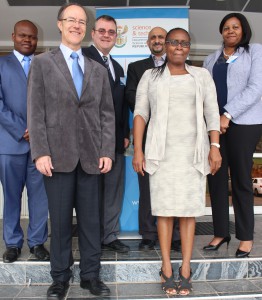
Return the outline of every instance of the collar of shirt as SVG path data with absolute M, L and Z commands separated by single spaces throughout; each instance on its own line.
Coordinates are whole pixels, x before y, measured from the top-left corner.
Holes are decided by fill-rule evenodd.
M 13 50 L 13 53 L 16 57 L 22 66 L 23 68 L 24 63 L 23 59 L 25 55 L 24 55 L 19 52 L 15 50 Z M 28 58 L 29 56 L 31 60 L 32 60 L 34 56 L 33 54 L 28 56 Z
M 166 54 L 164 54 L 159 58 L 161 59 L 156 58 L 158 57 L 152 54 L 152 57 L 156 68 L 157 67 L 163 65 L 164 62 L 166 58 Z
M 71 52 L 76 52 L 78 55 L 79 56 L 78 61 L 84 75 L 84 58 L 82 53 L 82 49 L 80 48 L 79 50 L 75 51 L 74 51 L 68 47 L 61 43 L 60 45 L 60 49 L 64 57 L 70 71 L 70 72 L 72 76 L 72 67 L 73 59 L 69 56 L 73 53 Z
M 114 68 L 112 62 L 110 58 L 110 57 L 109 53 L 108 55 L 104 55 L 100 50 L 95 47 L 95 44 L 94 46 L 97 50 L 103 60 L 103 58 L 102 56 L 106 56 L 108 58 L 109 66 L 113 79 L 115 80 L 115 75 Z

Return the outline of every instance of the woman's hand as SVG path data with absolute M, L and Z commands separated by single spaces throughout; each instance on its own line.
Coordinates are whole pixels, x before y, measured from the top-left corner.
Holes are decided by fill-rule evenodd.
M 228 129 L 230 121 L 225 115 L 221 115 L 220 118 L 220 130 L 221 134 L 225 134 L 227 129 Z
M 211 146 L 208 158 L 210 166 L 210 173 L 213 175 L 218 171 L 221 166 L 222 160 L 222 156 L 221 158 L 220 152 L 218 148 L 214 146 Z
M 132 164 L 135 172 L 136 172 L 144 176 L 145 165 L 145 161 L 143 151 L 141 150 L 135 150 L 134 153 Z

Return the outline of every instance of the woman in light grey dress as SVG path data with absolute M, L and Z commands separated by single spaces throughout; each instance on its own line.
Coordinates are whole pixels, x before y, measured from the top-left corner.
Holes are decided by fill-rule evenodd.
M 157 216 L 158 235 L 162 254 L 162 267 L 160 273 L 163 290 L 168 294 L 188 295 L 192 290 L 190 261 L 192 253 L 195 229 L 195 217 L 204 215 L 205 209 L 206 176 L 209 172 L 214 175 L 221 165 L 221 158 L 219 150 L 219 114 L 214 83 L 207 70 L 186 65 L 185 62 L 190 50 L 190 37 L 186 29 L 176 28 L 169 31 L 166 37 L 166 61 L 163 66 L 146 71 L 140 81 L 137 91 L 134 115 L 134 151 L 133 166 L 135 171 L 143 175 L 145 169 L 150 175 L 150 187 L 152 214 Z M 170 252 L 174 217 L 179 217 L 182 248 L 182 265 L 179 269 L 179 282 L 177 286 L 174 280 L 170 257 Z M 149 124 L 146 142 L 145 155 L 142 151 L 142 138 L 147 121 Z M 184 184 L 190 182 L 189 186 Z M 210 145 L 208 135 L 210 135 Z

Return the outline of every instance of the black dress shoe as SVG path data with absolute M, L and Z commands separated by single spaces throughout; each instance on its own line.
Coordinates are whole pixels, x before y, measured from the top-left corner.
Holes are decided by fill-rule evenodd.
M 214 251 L 219 249 L 222 244 L 227 243 L 227 249 L 229 244 L 229 243 L 231 239 L 231 236 L 228 236 L 224 238 L 216 245 L 209 244 L 209 245 L 203 247 L 203 250 Z
M 174 240 L 176 241 L 172 241 L 171 245 L 171 249 L 178 252 L 181 252 L 181 240 Z
M 130 250 L 129 246 L 126 245 L 119 240 L 117 239 L 108 244 L 102 244 L 102 249 L 106 249 L 121 253 L 126 253 Z
M 16 261 L 20 255 L 21 253 L 21 249 L 17 247 L 7 247 L 7 248 L 3 255 L 3 262 L 6 263 L 11 263 Z
M 66 295 L 67 291 L 69 287 L 69 282 L 53 282 L 51 286 L 48 288 L 47 293 L 47 299 L 50 300 L 62 300 Z
M 95 279 L 85 280 L 81 280 L 80 285 L 80 287 L 84 289 L 88 289 L 93 295 L 100 296 L 109 296 L 110 294 L 110 289 L 100 280 L 96 278 Z
M 248 252 L 240 250 L 241 249 L 237 249 L 236 253 L 235 254 L 236 258 L 243 258 L 248 257 L 251 251 Z
M 142 240 L 139 244 L 139 250 L 147 251 L 148 250 L 153 250 L 156 243 L 155 240 L 146 239 L 142 239 Z
M 36 258 L 40 261 L 49 261 L 50 259 L 50 255 L 48 251 L 44 246 L 42 243 L 41 245 L 37 245 L 31 248 L 30 247 L 30 252 L 35 255 Z

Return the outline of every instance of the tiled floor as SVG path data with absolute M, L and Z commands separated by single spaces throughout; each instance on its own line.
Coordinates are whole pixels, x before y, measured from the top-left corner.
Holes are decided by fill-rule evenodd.
M 102 261 L 132 260 L 160 260 L 161 258 L 160 249 L 158 244 L 156 245 L 155 250 L 144 252 L 138 250 L 138 245 L 140 241 L 137 239 L 133 239 L 137 234 L 133 235 L 129 233 L 120 235 L 120 237 L 126 236 L 124 242 L 130 246 L 131 251 L 127 254 L 118 254 L 112 251 L 107 250 L 103 250 L 102 257 Z M 235 257 L 235 253 L 240 243 L 233 234 L 228 250 L 225 243 L 218 251 L 210 252 L 202 250 L 203 246 L 209 243 L 212 237 L 209 235 L 196 235 L 192 259 L 227 258 Z M 255 220 L 255 232 L 254 245 L 250 257 L 262 257 L 262 215 L 256 215 Z M 26 244 L 26 238 L 19 261 L 34 260 L 34 255 L 31 254 Z M 72 247 L 75 261 L 79 260 L 78 242 L 78 238 L 73 238 Z M 200 222 L 208 222 L 212 221 L 210 215 L 196 219 Z M 5 250 L 5 246 L 2 240 L 0 242 L 0 262 L 2 259 L 2 255 Z M 181 259 L 181 253 L 172 251 L 172 259 Z M 22 219 L 21 223 L 26 235 L 26 228 L 28 223 L 28 219 Z M 49 248 L 50 243 L 50 239 L 49 237 L 45 245 Z M 0 234 L 2 237 L 2 222 L 0 222 Z M 231 215 L 231 221 L 234 221 L 234 217 Z
M 244 279 L 240 280 L 193 282 L 194 290 L 193 294 L 187 297 L 182 297 L 188 299 L 216 299 L 233 299 L 248 299 L 262 299 L 262 279 Z M 160 283 L 149 283 L 145 284 L 137 283 L 119 283 L 114 284 L 109 284 L 111 291 L 111 296 L 105 299 L 162 299 L 167 297 L 161 290 Z M 116 252 L 104 250 L 102 256 L 102 261 L 114 261 L 161 260 L 159 245 L 157 245 L 154 250 L 146 252 L 138 251 L 139 240 L 130 238 L 124 241 L 130 246 L 131 250 L 128 254 L 116 254 Z M 195 239 L 195 244 L 193 254 L 193 260 L 217 258 L 234 258 L 235 252 L 238 246 L 238 242 L 233 235 L 228 250 L 224 244 L 218 251 L 210 252 L 202 251 L 202 247 L 210 241 L 211 236 L 205 235 L 197 235 Z M 49 285 L 33 286 L 22 286 L 0 285 L 0 299 L 46 299 L 46 292 Z M 250 257 L 262 257 L 262 216 L 256 216 L 255 235 L 255 242 Z M 95 299 L 89 292 L 80 288 L 78 283 L 73 283 L 70 287 L 66 299 L 86 299 L 90 298 Z M 30 254 L 25 242 L 22 254 L 18 261 L 34 260 L 34 256 Z M 77 238 L 73 238 L 73 249 L 75 261 L 79 260 L 79 254 L 77 242 Z M 181 253 L 172 251 L 172 260 L 181 260 Z M 2 255 L 6 247 L 1 240 L 0 245 L 0 260 L 2 260 Z M 196 221 L 211 221 L 211 217 L 202 217 Z M 22 228 L 26 228 L 28 220 L 22 220 Z M 2 223 L 1 221 L 0 234 L 2 233 Z M 49 238 L 46 245 L 49 249 Z M 179 295 L 173 298 L 182 298 Z
M 193 293 L 186 297 L 178 296 L 174 296 L 169 298 L 203 299 L 243 299 L 247 297 L 250 299 L 262 299 L 262 280 L 239 280 L 237 281 L 211 282 L 198 282 L 194 283 L 194 289 Z M 142 299 L 161 299 L 168 298 L 161 290 L 160 284 L 154 283 L 142 284 L 134 283 L 130 284 L 119 284 L 109 285 L 111 292 L 111 297 L 104 297 L 103 299 L 113 300 Z M 46 299 L 46 293 L 48 286 L 44 285 L 40 286 L 2 286 L 0 288 L 0 299 L 42 299 Z M 71 285 L 68 291 L 66 298 L 67 300 L 90 299 L 88 298 L 97 299 L 101 299 L 103 298 L 93 296 L 89 291 L 81 289 L 78 285 Z

